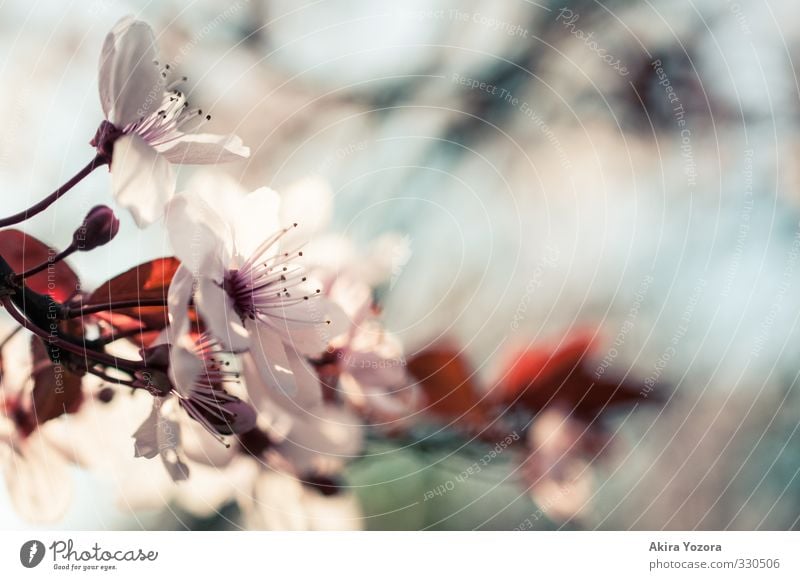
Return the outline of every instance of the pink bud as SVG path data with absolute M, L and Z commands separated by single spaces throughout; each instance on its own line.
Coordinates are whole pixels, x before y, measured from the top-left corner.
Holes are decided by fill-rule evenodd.
M 93 208 L 89 211 L 82 224 L 73 235 L 73 245 L 77 251 L 90 251 L 111 241 L 117 235 L 119 228 L 119 221 L 109 207 L 101 205 Z

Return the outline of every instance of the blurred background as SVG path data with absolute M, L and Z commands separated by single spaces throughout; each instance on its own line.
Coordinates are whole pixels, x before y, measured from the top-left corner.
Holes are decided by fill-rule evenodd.
M 446 482 L 483 455 L 483 450 L 441 452 L 375 442 L 346 472 L 370 529 L 662 529 L 797 529 L 800 516 L 800 453 L 799 412 L 800 227 L 798 154 L 800 9 L 793 0 L 489 1 L 246 0 L 143 3 L 107 0 L 79 2 L 5 0 L 0 6 L 0 214 L 10 214 L 34 203 L 85 164 L 93 153 L 88 144 L 102 117 L 95 82 L 103 37 L 119 18 L 131 13 L 153 25 L 165 60 L 188 76 L 193 100 L 214 114 L 209 131 L 239 134 L 253 151 L 250 160 L 224 169 L 251 189 L 264 184 L 280 191 L 311 175 L 327 180 L 335 195 L 331 229 L 349 235 L 367 255 L 381 235 L 391 231 L 405 237 L 409 252 L 393 264 L 391 283 L 381 296 L 384 321 L 410 354 L 446 339 L 458 343 L 483 382 L 503 374 L 503 353 L 591 328 L 611 369 L 663 387 L 668 403 L 615 418 L 615 454 L 594 469 L 590 505 L 579 518 L 558 518 L 530 497 L 507 456 L 435 501 L 421 501 L 426 491 Z M 63 528 L 167 529 L 237 527 L 234 510 L 204 518 L 191 516 L 165 501 L 162 508 L 130 513 L 115 502 L 115 485 L 75 471 L 78 495 Z M 169 252 L 159 225 L 139 232 L 126 214 L 115 244 L 73 260 L 86 285 L 96 284 L 136 263 Z M 109 202 L 107 175 L 100 170 L 69 195 L 69 201 L 29 222 L 24 229 L 56 247 L 63 246 L 89 206 Z M 0 498 L 0 528 L 26 526 Z

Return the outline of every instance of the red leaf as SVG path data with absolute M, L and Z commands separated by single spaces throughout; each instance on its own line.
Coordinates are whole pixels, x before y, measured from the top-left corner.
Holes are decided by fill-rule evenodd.
M 83 399 L 82 386 L 82 378 L 66 369 L 64 365 L 54 363 L 47 354 L 47 350 L 41 339 L 37 337 L 32 337 L 31 348 L 33 360 L 33 370 L 31 375 L 34 385 L 32 392 L 32 411 L 37 424 L 41 425 L 47 421 L 68 413 L 73 413 L 78 410 Z
M 84 306 L 105 305 L 118 302 L 135 302 L 146 303 L 152 300 L 166 302 L 169 286 L 180 262 L 172 257 L 165 257 L 141 264 L 113 278 L 100 286 L 79 304 Z M 146 305 L 137 307 L 117 308 L 112 311 L 98 313 L 94 316 L 107 322 L 120 332 L 138 328 L 145 328 L 151 331 L 162 330 L 168 323 L 167 307 Z
M 32 236 L 15 229 L 0 230 L 0 253 L 16 273 L 20 273 L 33 267 L 45 262 L 55 256 L 57 252 Z M 81 288 L 78 277 L 66 262 L 62 260 L 52 265 L 47 269 L 26 279 L 27 286 L 34 291 L 41 294 L 48 294 L 56 300 L 62 302 L 74 295 Z
M 496 391 L 499 402 L 510 406 L 519 405 L 536 413 L 554 405 L 573 413 L 575 417 L 590 421 L 606 411 L 622 405 L 630 405 L 658 401 L 651 396 L 647 397 L 642 394 L 642 385 L 634 380 L 624 379 L 608 371 L 598 372 L 599 365 L 591 363 L 594 346 L 590 335 L 583 333 L 570 338 L 559 348 L 540 347 L 519 353 L 514 358 Z
M 168 289 L 172 279 L 179 265 L 179 261 L 171 256 L 154 260 L 138 265 L 104 283 L 92 293 L 83 301 L 83 305 L 97 305 L 123 301 L 143 301 L 155 299 L 162 299 L 166 301 Z
M 426 411 L 453 424 L 459 424 L 474 430 L 484 431 L 492 422 L 492 417 L 476 383 L 476 375 L 468 363 L 457 349 L 445 345 L 429 349 L 408 358 L 407 369 L 417 380 L 426 398 Z

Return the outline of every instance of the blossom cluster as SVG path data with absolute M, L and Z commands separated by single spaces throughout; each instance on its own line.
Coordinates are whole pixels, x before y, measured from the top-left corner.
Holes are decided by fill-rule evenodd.
M 305 179 L 281 195 L 265 186 L 250 192 L 213 166 L 249 157 L 249 150 L 238 137 L 199 132 L 212 117 L 205 109 L 191 105 L 181 76 L 158 56 L 154 33 L 147 24 L 127 16 L 112 28 L 101 49 L 98 85 L 104 118 L 91 141 L 95 157 L 73 178 L 28 210 L 0 220 L 0 299 L 7 314 L 0 351 L 0 454 L 8 489 L 20 513 L 36 521 L 57 519 L 70 505 L 70 465 L 93 470 L 113 479 L 128 503 L 137 495 L 143 507 L 171 500 L 196 513 L 209 514 L 234 500 L 254 526 L 276 528 L 359 527 L 357 504 L 340 481 L 344 464 L 362 454 L 366 431 L 389 437 L 410 436 L 418 423 L 433 420 L 489 441 L 501 440 L 518 427 L 500 419 L 506 408 L 527 406 L 528 415 L 558 407 L 570 395 L 560 374 L 542 386 L 541 369 L 528 366 L 512 385 L 479 395 L 462 371 L 461 351 L 449 353 L 440 346 L 406 360 L 401 343 L 382 327 L 374 290 L 392 277 L 392 260 L 407 250 L 402 239 L 387 233 L 370 257 L 360 256 L 348 240 L 325 231 L 332 193 L 319 179 Z M 92 171 L 107 166 L 112 197 L 143 228 L 158 221 L 165 225 L 173 255 L 143 263 L 88 291 L 67 262 L 68 256 L 111 243 L 121 227 L 111 207 L 97 206 L 89 212 L 65 249 L 57 251 L 13 227 L 57 203 Z M 563 456 L 533 453 L 543 431 L 524 424 L 531 446 L 519 449 L 520 469 L 538 482 L 543 462 L 562 463 Z M 202 165 L 184 189 L 177 192 L 173 164 Z M 593 399 L 597 409 L 630 400 L 629 391 L 616 389 Z M 585 432 L 571 435 L 571 448 L 587 449 Z M 567 363 L 581 366 L 585 350 L 577 349 Z

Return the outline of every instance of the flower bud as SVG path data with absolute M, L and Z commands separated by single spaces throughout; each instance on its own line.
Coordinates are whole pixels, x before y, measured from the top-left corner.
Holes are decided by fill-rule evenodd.
M 111 241 L 116 235 L 119 229 L 119 221 L 109 207 L 101 205 L 93 208 L 89 211 L 82 224 L 74 233 L 72 245 L 79 251 L 90 251 Z

